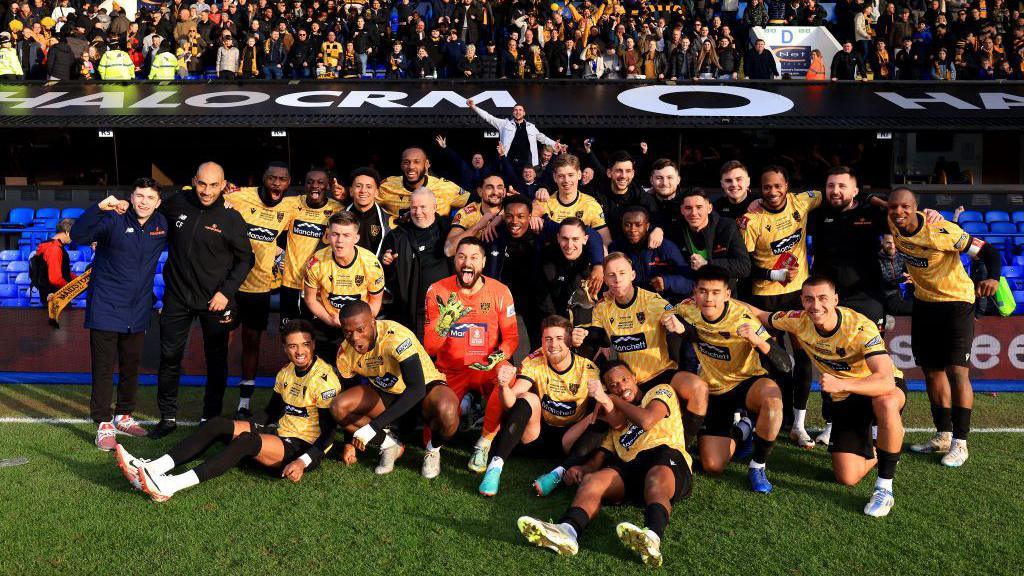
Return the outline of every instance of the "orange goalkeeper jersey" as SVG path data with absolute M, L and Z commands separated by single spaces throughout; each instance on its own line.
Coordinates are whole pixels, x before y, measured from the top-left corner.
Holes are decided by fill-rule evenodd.
M 507 359 L 511 359 L 518 346 L 518 332 L 516 314 L 512 297 L 508 288 L 500 282 L 491 278 L 483 277 L 484 286 L 477 292 L 470 296 L 460 293 L 456 276 L 450 276 L 431 285 L 426 294 L 426 311 L 424 331 L 424 345 L 429 355 L 435 358 L 438 369 L 461 370 L 473 363 L 479 362 L 486 364 L 488 356 L 498 350 L 504 352 Z M 450 308 L 452 303 L 461 307 L 466 313 L 460 317 L 457 313 L 446 335 L 439 332 L 439 323 L 443 329 L 442 308 Z

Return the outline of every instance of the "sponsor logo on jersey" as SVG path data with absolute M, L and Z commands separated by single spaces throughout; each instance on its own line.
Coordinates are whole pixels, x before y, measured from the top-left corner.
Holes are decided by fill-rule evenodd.
M 328 400 L 335 397 L 337 394 L 337 390 L 335 389 L 331 389 L 323 392 L 321 395 L 322 400 Z
M 395 351 L 396 355 L 400 355 L 407 350 L 412 346 L 412 339 L 406 339 L 397 347 Z
M 918 268 L 927 268 L 929 264 L 927 258 L 923 258 L 904 254 L 904 261 L 910 266 Z
M 865 344 L 865 347 L 871 348 L 870 347 L 876 346 L 882 343 L 882 339 L 880 335 L 874 337 Z
M 847 355 L 844 347 L 836 347 L 836 355 L 844 357 Z
M 802 237 L 802 231 L 799 230 L 790 235 L 770 243 L 770 247 L 773 254 L 779 255 L 788 252 L 798 244 Z
M 359 295 L 349 295 L 329 294 L 328 299 L 329 303 L 336 309 L 340 309 L 347 303 L 360 300 Z
M 825 359 L 817 355 L 814 355 L 815 359 L 825 367 L 835 372 L 849 372 L 851 369 L 850 365 L 846 362 L 842 361 L 832 360 Z
M 571 400 L 567 401 L 556 401 L 545 395 L 542 400 L 542 409 L 551 414 L 558 417 L 567 417 L 575 415 L 577 408 L 577 403 Z
M 632 424 L 626 431 L 619 436 L 619 444 L 628 451 L 646 431 L 636 424 Z
M 614 335 L 610 337 L 611 345 L 614 350 L 618 353 L 633 352 L 639 351 L 647 349 L 646 336 L 642 333 L 627 335 Z
M 449 331 L 449 337 L 462 338 L 467 336 L 473 327 L 478 327 L 486 331 L 486 324 L 482 323 L 457 323 L 452 325 Z
M 395 386 L 398 381 L 398 377 L 386 372 L 384 375 L 376 377 L 369 377 L 368 380 L 374 386 L 383 390 L 387 390 Z
M 271 229 L 263 227 L 249 225 L 247 232 L 248 237 L 252 240 L 263 242 L 273 242 L 276 238 L 277 232 Z
M 285 414 L 288 415 L 298 417 L 308 417 L 308 412 L 306 408 L 294 406 L 286 403 L 284 409 Z
M 299 236 L 314 238 L 322 238 L 324 229 L 323 226 L 315 223 L 297 220 L 293 222 L 292 233 Z
M 712 359 L 723 361 L 731 361 L 731 354 L 729 348 L 721 346 L 717 346 L 704 342 L 699 342 L 696 347 L 700 353 Z

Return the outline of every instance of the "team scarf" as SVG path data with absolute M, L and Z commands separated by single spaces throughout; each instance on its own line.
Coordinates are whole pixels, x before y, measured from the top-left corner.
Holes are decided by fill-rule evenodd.
M 59 318 L 64 309 L 77 297 L 87 289 L 91 275 L 92 268 L 90 267 L 77 277 L 54 293 L 47 303 L 47 307 L 49 322 L 54 328 L 59 328 Z

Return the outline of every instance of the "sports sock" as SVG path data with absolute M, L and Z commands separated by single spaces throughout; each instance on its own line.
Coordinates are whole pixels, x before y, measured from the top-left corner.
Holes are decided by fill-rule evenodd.
M 395 445 L 399 444 L 398 440 L 391 434 L 390 430 L 386 429 L 384 433 L 383 439 L 380 445 L 380 449 L 381 451 L 389 449 Z
M 684 411 L 683 418 L 684 434 L 688 444 L 693 439 L 695 439 L 702 426 L 705 416 L 694 413 L 687 409 Z
M 952 409 L 943 407 L 933 403 L 931 405 L 931 411 L 933 419 L 933 422 L 938 432 L 952 432 Z
M 669 520 L 669 514 L 666 508 L 661 503 L 650 503 L 646 505 L 644 514 L 645 520 L 645 527 L 654 532 L 660 538 L 664 537 L 663 536 Z
M 550 471 L 553 473 L 561 480 L 566 470 L 563 466 L 559 466 Z
M 873 441 L 877 441 L 878 431 L 878 426 L 876 425 L 872 425 L 871 429 L 872 439 Z
M 213 457 L 196 466 L 193 470 L 200 481 L 203 482 L 221 475 L 237 465 L 246 457 L 256 456 L 262 448 L 262 441 L 260 435 L 252 432 L 246 432 L 233 439 L 224 450 Z
M 219 416 L 211 419 L 198 428 L 195 432 L 171 449 L 167 454 L 173 461 L 172 467 L 187 464 L 205 452 L 209 447 L 218 442 L 226 443 L 230 442 L 234 431 L 234 422 Z
M 487 467 L 487 470 L 496 469 L 500 470 L 503 469 L 504 462 L 503 458 L 495 456 L 496 457 L 492 457 Z
M 503 423 L 492 445 L 491 455 L 506 461 L 512 451 L 520 441 L 532 414 L 532 409 L 528 401 L 520 397 L 507 412 Z
M 755 433 L 753 436 L 753 455 L 750 463 L 751 467 L 763 467 L 773 448 L 776 441 L 770 441 L 762 438 L 759 434 Z M 755 466 L 755 463 L 759 465 L 761 466 Z
M 197 474 L 194 470 L 190 470 L 178 475 L 165 476 L 159 479 L 160 487 L 165 491 L 171 494 L 175 494 L 181 490 L 197 485 L 200 481 Z
M 562 467 L 567 468 L 582 464 L 587 460 L 594 450 L 599 449 L 607 434 L 609 427 L 606 421 L 599 420 L 587 427 L 570 449 L 569 455 L 562 464 Z
M 880 449 L 876 449 L 877 457 L 878 461 L 877 465 L 878 473 L 878 478 L 890 480 L 894 478 L 897 466 L 900 456 L 900 452 L 888 452 Z
M 570 507 L 565 513 L 557 522 L 559 524 L 566 524 L 572 528 L 577 539 L 583 533 L 590 521 L 590 519 L 586 512 L 581 507 Z
M 826 423 L 831 422 L 832 400 L 831 395 L 827 393 L 822 391 L 821 393 L 822 401 L 822 405 L 821 410 L 822 416 Z
M 168 455 L 164 455 L 159 458 L 146 464 L 145 467 L 154 474 L 159 475 L 164 475 L 171 471 L 175 466 L 174 460 Z
M 802 409 L 794 408 L 794 418 L 792 426 L 792 429 L 797 430 L 805 430 L 806 409 Z
M 743 417 L 732 426 L 731 431 L 731 436 L 738 446 L 747 440 L 752 432 L 753 426 L 751 420 L 747 417 Z
M 250 400 L 254 394 L 255 386 L 255 380 L 244 380 L 239 383 L 239 393 L 240 397 L 239 402 L 238 409 L 250 409 Z
M 492 440 L 499 430 L 504 412 L 504 407 L 501 400 L 500 390 L 497 387 L 487 396 L 481 435 L 487 439 Z
M 468 413 L 472 407 L 472 395 L 467 393 L 468 394 L 464 395 L 460 403 L 460 413 L 464 414 Z
M 434 446 L 433 441 L 432 439 L 430 442 L 428 442 L 425 449 L 430 452 L 440 451 L 441 447 L 442 446 Z
M 970 430 L 970 425 L 972 409 L 956 406 L 951 409 L 951 415 L 953 438 L 966 441 Z
M 809 357 L 802 349 L 794 350 L 793 387 L 793 402 L 792 407 L 795 409 L 806 410 L 811 387 L 812 374 L 811 363 Z
M 884 479 L 880 477 L 876 479 L 875 488 L 879 488 L 892 492 L 893 490 L 893 479 Z

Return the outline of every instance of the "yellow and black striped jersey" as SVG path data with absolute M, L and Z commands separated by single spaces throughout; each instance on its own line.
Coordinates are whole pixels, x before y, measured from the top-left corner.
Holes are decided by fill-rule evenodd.
M 341 204 L 331 199 L 323 206 L 319 208 L 312 208 L 308 206 L 305 196 L 301 196 L 291 220 L 286 227 L 286 244 L 282 285 L 287 288 L 302 289 L 306 272 L 306 265 L 325 235 L 328 220 L 331 215 L 341 210 Z
M 453 208 L 460 208 L 466 205 L 470 196 L 470 192 L 463 189 L 456 183 L 434 175 L 430 175 L 425 178 L 424 186 L 434 193 L 437 203 L 437 214 L 441 216 L 448 216 Z M 409 208 L 412 191 L 405 189 L 402 176 L 393 176 L 382 181 L 377 193 L 377 202 L 392 216 L 398 216 Z
M 225 195 L 225 199 L 242 217 L 246 223 L 247 234 L 250 241 L 255 260 L 254 264 L 239 290 L 243 292 L 256 293 L 267 292 L 274 288 L 274 262 L 278 252 L 277 238 L 289 223 L 298 205 L 298 197 L 284 197 L 275 207 L 269 207 L 264 204 L 256 187 L 247 187 Z
M 837 306 L 838 323 L 830 333 L 820 333 L 805 311 L 782 311 L 771 314 L 769 318 L 769 327 L 787 332 L 796 337 L 814 365 L 822 372 L 838 378 L 863 378 L 872 374 L 865 360 L 873 355 L 888 354 L 884 340 L 873 322 L 854 310 Z M 844 400 L 849 394 L 831 394 L 834 401 Z M 893 366 L 894 377 L 902 379 L 903 373 Z
M 312 444 L 321 434 L 318 409 L 328 409 L 333 398 L 341 391 L 341 385 L 330 364 L 317 357 L 305 376 L 296 375 L 294 364 L 290 363 L 278 372 L 273 390 L 281 395 L 284 402 L 284 412 L 278 422 L 277 436 L 298 438 Z
M 384 275 L 380 262 L 373 254 L 361 247 L 355 246 L 356 256 L 348 266 L 342 266 L 336 260 L 331 247 L 324 248 L 314 254 L 307 263 L 306 270 L 305 287 L 318 288 L 318 299 L 327 310 L 339 310 L 348 302 L 367 299 L 368 295 L 380 293 L 384 288 Z
M 617 304 L 612 296 L 606 293 L 604 297 L 594 308 L 591 323 L 582 327 L 595 327 L 603 330 L 617 356 L 628 364 L 641 384 L 645 383 L 666 370 L 675 370 L 678 364 L 669 357 L 666 339 L 666 331 L 661 322 L 662 316 L 672 308 L 668 302 L 656 294 L 636 287 L 632 301 L 626 305 Z
M 575 423 L 585 416 L 588 403 L 588 383 L 592 380 L 600 381 L 600 373 L 595 364 L 590 360 L 571 353 L 571 365 L 563 372 L 559 372 L 550 366 L 542 351 L 536 351 L 523 361 L 518 377 L 531 383 L 541 401 L 543 422 L 554 426 L 565 427 Z
M 403 380 L 400 365 L 402 361 L 415 356 L 419 358 L 426 384 L 435 381 L 445 381 L 445 377 L 439 372 L 421 344 L 413 333 L 407 328 L 396 322 L 387 320 L 376 320 L 377 336 L 373 347 L 364 354 L 358 354 L 348 341 L 342 341 L 337 358 L 337 369 L 342 378 L 351 379 L 357 376 L 365 377 L 374 388 L 383 393 L 399 395 L 406 390 L 407 383 Z
M 760 296 L 786 294 L 800 290 L 808 275 L 806 231 L 809 212 L 822 204 L 822 194 L 816 190 L 799 193 L 787 193 L 785 206 L 775 212 L 762 205 L 761 212 L 749 212 L 737 220 L 748 252 L 752 253 L 752 265 L 768 270 L 781 269 L 778 264 L 785 259 L 795 258 L 799 268 L 797 276 L 786 284 L 771 280 L 753 279 L 753 294 Z
M 957 301 L 975 303 L 975 288 L 960 259 L 960 253 L 965 251 L 972 242 L 971 237 L 956 224 L 946 221 L 928 224 L 923 213 L 918 212 L 919 226 L 916 231 L 904 236 L 890 219 L 888 221 L 897 249 L 903 256 L 914 285 L 914 297 L 927 302 L 938 302 Z
M 769 337 L 766 330 L 740 301 L 727 301 L 721 317 L 713 320 L 706 320 L 692 297 L 676 305 L 673 311 L 680 316 L 696 330 L 692 343 L 700 364 L 700 377 L 708 386 L 710 395 L 719 395 L 729 391 L 746 379 L 767 374 L 761 363 L 757 350 L 745 339 L 737 335 L 738 327 L 747 323 L 753 331 L 765 339 Z
M 547 202 L 539 204 L 544 215 L 554 222 L 559 223 L 569 217 L 576 217 L 580 219 L 588 226 L 596 230 L 606 226 L 605 214 L 599 202 L 591 196 L 579 191 L 575 200 L 568 204 L 563 204 L 557 194 L 552 194 Z
M 639 453 L 664 445 L 677 450 L 682 453 L 688 468 L 692 466 L 692 459 L 686 450 L 681 410 L 677 394 L 669 384 L 661 384 L 646 392 L 641 401 L 641 406 L 645 408 L 655 401 L 663 402 L 670 412 L 651 429 L 646 430 L 635 424 L 629 423 L 620 430 L 610 430 L 601 447 L 613 453 L 624 462 L 632 461 Z
M 322 60 L 325 66 L 329 66 L 334 67 L 338 66 L 342 52 L 342 46 L 340 42 L 336 42 L 324 41 L 321 46 Z

